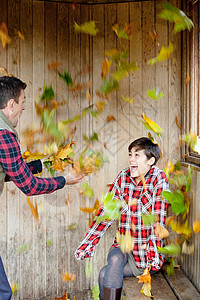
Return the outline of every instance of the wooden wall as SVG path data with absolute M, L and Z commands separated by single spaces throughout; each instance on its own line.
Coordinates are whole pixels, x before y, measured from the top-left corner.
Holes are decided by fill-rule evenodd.
M 112 182 L 120 170 L 127 166 L 127 148 L 130 142 L 136 138 L 148 134 L 141 121 L 142 112 L 152 119 L 164 130 L 162 141 L 158 138 L 163 154 L 158 166 L 163 167 L 169 158 L 174 162 L 180 158 L 178 143 L 180 130 L 176 124 L 176 119 L 181 120 L 181 35 L 174 36 L 172 32 L 173 26 L 158 18 L 158 7 L 155 1 L 125 2 L 116 4 L 81 5 L 77 4 L 74 11 L 71 4 L 29 0 L 1 0 L 0 11 L 0 22 L 6 22 L 12 41 L 4 50 L 0 44 L 0 66 L 6 68 L 11 73 L 20 78 L 28 84 L 26 91 L 27 103 L 26 111 L 22 114 L 18 129 L 20 136 L 25 128 L 32 122 L 38 124 L 39 120 L 35 111 L 34 102 L 44 84 L 53 86 L 58 101 L 69 99 L 68 108 L 58 110 L 57 119 L 73 118 L 89 105 L 85 90 L 79 91 L 75 98 L 55 71 L 47 68 L 54 60 L 63 64 L 58 68 L 61 73 L 65 70 L 84 84 L 90 80 L 92 84 L 90 88 L 92 99 L 91 104 L 96 101 L 95 91 L 100 87 L 101 79 L 101 65 L 104 58 L 104 52 L 112 48 L 121 47 L 120 43 L 112 29 L 113 25 L 117 23 L 121 26 L 134 21 L 134 31 L 133 38 L 129 41 L 123 41 L 130 53 L 129 58 L 138 62 L 139 70 L 122 81 L 120 90 L 111 97 L 103 113 L 97 120 L 88 116 L 77 125 L 77 130 L 74 138 L 77 142 L 76 149 L 83 147 L 83 134 L 91 134 L 95 131 L 99 133 L 100 141 L 98 147 L 103 149 L 110 161 L 101 171 L 96 174 L 90 175 L 87 179 L 94 189 L 95 195 L 94 199 L 90 200 L 80 197 L 78 186 L 71 186 L 47 196 L 34 197 L 41 209 L 39 213 L 40 227 L 36 224 L 32 216 L 25 197 L 11 182 L 6 185 L 0 203 L 0 254 L 3 260 L 7 273 L 10 282 L 19 282 L 20 289 L 13 299 L 38 299 L 45 296 L 50 300 L 52 295 L 62 295 L 65 291 L 82 290 L 91 288 L 97 284 L 99 269 L 105 265 L 108 251 L 115 233 L 115 224 L 111 227 L 97 247 L 93 260 L 93 272 L 91 280 L 85 278 L 85 265 L 87 261 L 79 262 L 74 258 L 74 252 L 87 231 L 88 225 L 87 216 L 79 210 L 79 206 L 93 205 L 96 198 L 100 198 L 102 193 L 107 190 L 106 185 Z M 169 61 L 161 62 L 153 66 L 148 65 L 148 60 L 157 55 L 162 45 L 167 47 L 170 41 L 174 44 L 176 50 Z M 91 20 L 96 20 L 99 33 L 95 38 L 88 35 L 75 33 L 73 27 L 75 21 L 79 24 Z M 147 91 L 156 86 L 166 94 L 160 101 L 155 102 L 147 96 Z M 76 274 L 77 278 L 73 283 L 62 282 L 61 274 L 67 271 Z M 160 47 L 157 46 L 148 33 L 154 29 L 158 32 Z M 30 249 L 17 255 L 17 247 L 25 243 L 30 244 Z M 66 226 L 74 222 L 78 223 L 78 228 L 73 231 L 66 231 Z M 134 104 L 130 104 L 122 99 L 120 95 L 129 96 L 135 99 Z M 110 123 L 105 122 L 107 115 L 113 115 L 117 121 Z M 26 36 L 24 41 L 19 38 L 17 34 L 18 29 Z M 70 194 L 70 208 L 65 203 L 68 193 Z M 180 0 L 172 0 L 173 4 L 180 8 Z M 48 246 L 46 242 L 47 237 L 51 239 L 52 245 Z M 89 66 L 91 71 L 86 73 L 83 71 Z M 44 177 L 49 175 L 44 171 Z M 106 142 L 106 148 L 102 147 Z

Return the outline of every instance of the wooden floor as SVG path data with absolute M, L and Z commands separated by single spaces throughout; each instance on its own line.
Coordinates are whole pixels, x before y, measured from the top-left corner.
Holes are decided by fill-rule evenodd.
M 168 276 L 164 270 L 163 270 L 158 273 L 152 276 L 152 290 L 151 290 L 154 300 L 177 300 L 175 299 L 184 300 L 200 300 L 200 294 L 185 275 L 182 270 L 175 270 L 175 276 Z M 125 278 L 123 288 L 127 298 L 127 300 L 144 300 L 148 298 L 139 292 L 142 287 L 142 283 L 138 283 L 138 279 L 133 277 L 129 278 Z

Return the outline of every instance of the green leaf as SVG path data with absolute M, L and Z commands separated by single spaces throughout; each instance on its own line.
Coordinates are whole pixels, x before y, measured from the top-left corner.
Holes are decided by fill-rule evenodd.
M 118 81 L 122 79 L 123 77 L 128 76 L 130 72 L 134 72 L 134 71 L 138 70 L 138 66 L 136 62 L 134 61 L 130 63 L 126 61 L 119 61 L 121 62 L 117 64 L 117 70 L 113 75 L 114 79 Z
M 181 191 L 179 190 L 178 190 L 174 193 L 173 193 L 169 191 L 164 191 L 160 194 L 171 203 L 171 208 L 173 212 L 177 215 L 182 214 L 184 214 L 187 210 L 185 206 L 184 199 L 184 197 Z
M 142 220 L 144 225 L 147 226 L 155 223 L 156 221 L 156 216 L 153 214 L 151 213 L 149 214 L 145 215 L 147 214 L 142 214 Z
M 190 30 L 194 25 L 192 21 L 187 17 L 183 11 L 179 10 L 179 9 L 168 2 L 167 2 L 163 4 L 164 9 L 159 15 L 160 18 L 167 20 L 170 22 L 174 22 L 175 23 L 173 31 L 175 33 L 182 31 L 186 29 Z
M 91 137 L 87 137 L 85 134 L 83 137 L 84 140 L 89 143 L 90 142 L 94 141 L 98 141 L 98 135 L 95 131 Z
M 180 173 L 174 176 L 174 177 L 169 179 L 169 181 L 172 185 L 173 184 L 180 189 L 184 186 L 188 185 L 187 184 L 187 177 L 184 175 L 186 174 Z
M 122 59 L 128 60 L 129 56 L 128 53 L 128 49 L 123 50 L 125 51 L 120 51 L 117 49 L 109 49 L 111 50 L 107 50 L 105 53 L 106 56 L 111 57 L 112 61 L 114 61 L 116 63 Z
M 85 267 L 85 272 L 86 278 L 91 278 L 93 269 L 93 266 L 92 261 L 88 261 L 90 262 L 86 262 Z
M 42 122 L 44 126 L 45 131 L 48 133 L 58 141 L 62 141 L 63 140 L 63 136 L 61 132 L 58 130 L 58 126 L 57 125 L 53 120 L 53 119 L 55 115 L 55 111 L 54 109 L 49 112 L 47 109 L 45 109 L 42 114 Z
M 83 108 L 82 116 L 85 116 L 87 113 L 92 115 L 93 117 L 97 118 L 98 114 L 99 116 L 99 111 L 98 110 L 94 110 L 94 105 L 90 105 L 90 106 L 85 108 L 84 110 Z
M 67 85 L 72 86 L 73 86 L 73 82 L 70 74 L 65 71 L 64 70 L 64 74 L 61 74 L 59 71 L 58 73 L 60 77 L 61 78 L 62 78 Z
M 164 96 L 164 92 L 160 92 L 159 88 L 154 87 L 152 90 L 148 90 L 148 96 L 154 100 L 157 101 L 163 97 Z
M 162 248 L 160 247 L 158 247 L 158 251 L 159 253 L 163 253 L 167 255 L 174 256 L 178 256 L 180 254 L 181 250 L 181 248 L 178 243 L 175 244 L 173 243 L 170 244 Z
M 191 182 L 192 182 L 193 171 L 191 166 L 189 166 L 188 169 L 188 174 L 186 188 L 185 193 L 186 191 L 186 193 L 190 191 Z
M 94 300 L 99 300 L 99 293 L 100 295 L 99 287 L 97 284 L 92 290 L 92 292 Z
M 46 244 L 50 247 L 52 244 L 52 242 L 50 238 L 46 237 Z
M 51 175 L 53 178 L 55 174 L 55 170 L 50 166 L 52 166 L 52 162 L 48 160 L 47 160 L 43 162 L 44 166 L 46 167 L 48 171 Z
M 73 223 L 69 224 L 66 228 L 67 231 L 75 230 L 78 226 L 78 224 L 76 223 Z
M 43 93 L 41 97 L 41 101 L 46 101 L 44 100 L 48 101 L 52 100 L 55 96 L 52 86 L 51 84 L 49 88 L 46 88 L 45 84 L 44 83 L 43 89 Z
M 88 21 L 90 22 L 86 22 L 81 25 L 78 25 L 75 21 L 74 23 L 74 27 L 75 31 L 81 32 L 87 34 L 94 36 L 100 31 L 96 28 L 96 26 L 95 21 Z
M 88 182 L 85 182 L 81 184 L 81 190 L 85 196 L 90 197 L 88 198 L 93 198 L 94 196 L 94 192 L 92 188 L 88 185 Z
M 30 247 L 30 244 L 26 243 L 23 244 L 17 247 L 17 254 L 23 253 L 29 251 Z
M 112 92 L 117 90 L 119 89 L 119 85 L 117 80 L 115 79 L 111 79 L 113 78 L 107 79 L 103 78 L 103 83 L 100 88 L 99 90 L 99 94 L 102 95 L 108 96 L 107 95 L 108 93 L 112 93 Z

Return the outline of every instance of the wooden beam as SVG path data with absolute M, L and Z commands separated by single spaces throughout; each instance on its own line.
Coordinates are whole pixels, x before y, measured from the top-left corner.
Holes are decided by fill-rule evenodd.
M 111 4 L 118 3 L 133 2 L 131 3 L 138 2 L 150 2 L 153 0 L 144 0 L 146 1 L 138 0 L 75 0 L 77 1 L 69 0 L 34 0 L 32 1 L 39 2 L 46 2 L 63 3 L 69 3 L 74 4 L 72 3 L 87 5 L 104 4 Z

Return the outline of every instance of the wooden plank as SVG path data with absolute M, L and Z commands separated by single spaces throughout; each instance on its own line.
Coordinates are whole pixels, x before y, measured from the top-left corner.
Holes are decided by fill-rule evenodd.
M 19 39 L 20 57 L 20 73 L 19 78 L 23 81 L 27 83 L 27 87 L 25 91 L 26 99 L 26 110 L 22 114 L 19 121 L 19 133 L 22 140 L 23 138 L 22 133 L 27 127 L 31 126 L 33 119 L 32 112 L 34 108 L 34 103 L 32 100 L 32 90 L 33 68 L 32 60 L 33 54 L 32 50 L 33 48 L 32 31 L 33 27 L 32 20 L 32 1 L 28 0 L 24 0 L 20 5 L 20 26 L 19 30 L 25 35 L 25 40 Z M 20 270 L 20 288 L 19 293 L 21 298 L 27 298 L 32 297 L 33 293 L 33 289 L 34 281 L 30 281 L 28 275 L 33 268 L 34 267 L 32 242 L 33 238 L 33 233 L 34 219 L 31 213 L 30 208 L 27 202 L 27 197 L 20 191 L 19 213 L 20 221 L 20 235 L 18 241 L 19 245 L 27 244 L 30 245 L 30 250 L 24 253 L 20 253 L 20 263 L 18 267 Z M 27 149 L 22 142 L 21 147 L 22 154 Z
M 186 300 L 195 299 L 200 299 L 200 294 L 196 289 L 191 282 L 185 275 L 181 269 L 175 269 L 175 276 L 168 276 L 166 272 L 167 271 L 164 271 L 164 275 L 172 289 L 175 290 L 176 295 L 178 299 Z
M 33 259 L 34 263 L 32 273 L 33 271 L 34 281 L 33 295 L 36 299 L 45 295 L 46 285 L 46 220 L 45 213 L 46 205 L 45 198 L 44 194 L 39 196 L 35 197 L 38 207 L 40 207 L 39 212 L 40 228 L 33 226 L 33 241 L 32 245 L 33 249 Z M 35 102 L 38 95 L 41 95 L 42 88 L 44 83 L 44 20 L 44 3 L 40 2 L 33 1 L 33 78 L 32 83 L 33 97 L 32 101 Z M 33 109 L 33 120 L 35 125 L 39 127 L 40 125 L 40 117 L 36 113 L 35 109 Z M 43 171 L 43 177 L 47 174 Z
M 169 300 L 167 299 L 173 300 L 177 299 L 166 281 L 163 276 L 161 272 L 157 272 L 159 273 L 152 275 L 151 280 L 152 278 L 152 284 L 151 282 L 152 287 L 151 291 L 153 296 L 153 299 L 158 300 Z M 126 278 L 124 279 L 123 288 L 124 288 L 127 299 L 127 300 L 131 300 L 135 299 L 139 300 L 146 299 L 146 295 L 141 294 L 142 283 L 138 284 L 138 278 L 132 277 L 130 278 Z
M 133 22 L 134 26 L 133 34 L 130 43 L 130 61 L 136 61 L 138 65 L 138 70 L 130 75 L 130 96 L 134 101 L 134 103 L 129 105 L 130 112 L 129 113 L 130 140 L 129 143 L 130 143 L 135 139 L 143 135 L 143 125 L 141 121 L 141 116 L 143 112 L 143 101 L 142 88 L 143 84 L 142 75 L 143 70 L 142 35 L 142 22 L 141 18 L 142 14 L 142 4 L 138 2 L 139 3 L 130 3 L 130 22 Z M 123 106 L 127 105 L 125 100 Z

